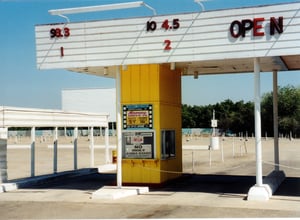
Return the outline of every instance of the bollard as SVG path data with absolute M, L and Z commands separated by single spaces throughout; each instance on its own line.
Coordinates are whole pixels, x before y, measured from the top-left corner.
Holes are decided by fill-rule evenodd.
M 219 150 L 219 137 L 211 137 L 210 142 L 211 150 Z
M 117 151 L 116 150 L 112 150 L 112 163 L 115 164 L 117 163 Z

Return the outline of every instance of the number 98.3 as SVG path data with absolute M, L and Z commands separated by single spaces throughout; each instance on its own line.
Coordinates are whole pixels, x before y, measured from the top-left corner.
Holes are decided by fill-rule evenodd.
M 52 28 L 50 31 L 50 37 L 53 38 L 69 37 L 70 35 L 70 29 L 67 27 L 62 28 L 64 29 L 58 28 Z

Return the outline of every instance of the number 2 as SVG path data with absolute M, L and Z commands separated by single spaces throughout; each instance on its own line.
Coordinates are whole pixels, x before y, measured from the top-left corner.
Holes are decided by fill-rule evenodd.
M 169 40 L 165 40 L 164 42 L 165 46 L 164 50 L 171 50 L 172 49 L 171 45 L 171 41 Z

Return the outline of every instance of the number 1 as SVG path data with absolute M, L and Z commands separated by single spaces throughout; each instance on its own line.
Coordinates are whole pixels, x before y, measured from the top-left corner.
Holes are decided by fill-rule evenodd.
M 62 58 L 64 55 L 64 47 L 60 47 L 60 54 Z

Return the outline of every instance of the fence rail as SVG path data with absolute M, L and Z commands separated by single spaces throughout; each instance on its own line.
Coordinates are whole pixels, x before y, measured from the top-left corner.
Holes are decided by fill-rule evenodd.
M 105 154 L 106 162 L 109 163 L 109 133 L 108 118 L 109 114 L 97 114 L 91 113 L 71 112 L 56 110 L 35 109 L 29 108 L 3 107 L 0 107 L 0 137 L 1 141 L 0 156 L 0 183 L 7 181 L 7 152 L 8 132 L 8 128 L 15 127 L 21 128 L 23 127 L 30 128 L 30 135 L 31 139 L 30 150 L 31 151 L 30 156 L 31 176 L 35 176 L 35 152 L 36 132 L 36 128 L 53 128 L 52 132 L 53 136 L 53 172 L 57 173 L 57 165 L 58 133 L 59 132 L 58 128 L 73 128 L 72 134 L 74 139 L 73 143 L 74 155 L 74 169 L 77 169 L 77 150 L 78 128 L 81 127 L 89 127 L 90 153 L 90 165 L 94 167 L 94 127 L 100 127 L 105 129 Z

